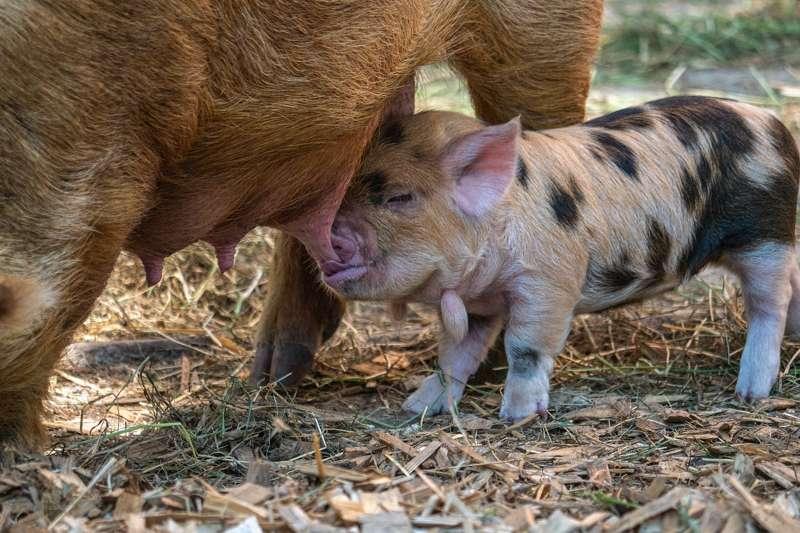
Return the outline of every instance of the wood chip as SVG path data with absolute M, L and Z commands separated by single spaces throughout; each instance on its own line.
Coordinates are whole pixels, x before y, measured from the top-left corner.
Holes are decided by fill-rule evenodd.
M 676 508 L 679 503 L 689 492 L 687 488 L 683 487 L 675 487 L 665 495 L 624 515 L 610 530 L 613 533 L 631 530 L 644 522 L 662 514 L 669 510 Z
M 252 483 L 246 482 L 236 487 L 231 489 L 227 492 L 228 496 L 232 497 L 238 500 L 246 502 L 255 505 L 263 503 L 264 501 L 273 496 L 274 492 L 271 488 Z
M 372 436 L 380 441 L 393 447 L 414 458 L 418 452 L 415 448 L 407 444 L 397 437 L 385 432 L 375 432 Z
M 442 445 L 441 441 L 435 440 L 431 442 L 412 459 L 404 465 L 404 470 L 409 474 L 415 471 L 418 467 L 432 456 Z
M 362 482 L 369 479 L 369 475 L 359 472 L 332 465 L 326 464 L 324 470 L 324 476 L 331 477 L 353 482 Z M 306 462 L 304 463 L 295 463 L 294 468 L 299 472 L 319 477 L 320 473 L 316 462 Z
M 481 465 L 503 473 L 514 474 L 518 473 L 517 469 L 513 468 L 506 464 L 491 460 L 479 453 L 470 446 L 462 444 L 458 442 L 446 433 L 440 431 L 439 435 L 442 442 L 453 450 L 460 452 Z
M 402 497 L 396 488 L 382 492 L 368 492 L 358 491 L 351 495 L 346 494 L 342 489 L 336 489 L 325 494 L 328 503 L 337 513 L 342 520 L 349 523 L 360 522 L 365 515 L 372 515 L 389 512 L 403 513 L 403 509 L 400 503 Z
M 795 519 L 788 515 L 779 508 L 771 505 L 760 504 L 745 487 L 734 476 L 726 476 L 725 479 L 739 497 L 742 503 L 761 526 L 771 533 L 783 533 L 793 531 L 800 531 L 800 520 Z
M 787 466 L 782 463 L 775 461 L 761 461 L 755 464 L 755 468 L 760 472 L 772 479 L 782 487 L 786 489 L 791 489 L 796 485 L 800 484 L 800 479 L 798 471 Z
M 599 461 L 591 462 L 586 465 L 586 468 L 589 475 L 589 480 L 592 484 L 603 487 L 611 486 L 612 480 L 611 474 L 609 470 L 608 462 L 600 460 Z
M 797 406 L 798 401 L 786 398 L 770 397 L 770 398 L 763 399 L 756 403 L 756 407 L 761 410 L 768 411 L 777 411 L 789 409 Z
M 662 419 L 667 423 L 671 424 L 684 423 L 689 421 L 692 419 L 692 415 L 688 411 L 676 409 L 665 409 L 662 414 Z
M 305 532 L 309 530 L 313 524 L 313 522 L 303 510 L 297 504 L 290 504 L 292 505 L 280 506 L 278 508 L 278 513 L 290 529 L 296 533 Z
M 268 516 L 267 510 L 263 508 L 221 493 L 207 487 L 207 491 L 204 502 L 204 510 L 217 513 L 224 515 L 231 514 L 241 516 L 245 516 L 254 515 L 265 520 Z
M 124 491 L 118 497 L 116 501 L 113 513 L 114 520 L 124 520 L 128 515 L 140 513 L 144 504 L 144 499 L 141 494 Z

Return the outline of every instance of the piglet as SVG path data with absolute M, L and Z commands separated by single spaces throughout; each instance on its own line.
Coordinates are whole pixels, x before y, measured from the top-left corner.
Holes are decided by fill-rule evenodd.
M 554 360 L 563 347 L 575 314 L 599 311 L 671 290 L 711 263 L 726 267 L 739 277 L 749 322 L 736 390 L 744 401 L 767 397 L 777 377 L 783 333 L 800 334 L 800 272 L 794 252 L 795 218 L 800 160 L 794 139 L 778 119 L 758 108 L 726 100 L 689 96 L 668 98 L 627 109 L 575 126 L 547 131 L 522 131 L 518 120 L 489 126 L 467 116 L 444 112 L 425 112 L 403 120 L 396 138 L 373 145 L 334 222 L 333 239 L 349 252 L 340 269 L 324 273 L 324 282 L 346 298 L 426 303 L 440 306 L 443 325 L 439 356 L 440 374 L 429 376 L 403 406 L 410 411 L 436 413 L 446 410 L 461 398 L 466 381 L 476 370 L 504 325 L 508 370 L 500 416 L 512 422 L 548 409 L 549 382 Z

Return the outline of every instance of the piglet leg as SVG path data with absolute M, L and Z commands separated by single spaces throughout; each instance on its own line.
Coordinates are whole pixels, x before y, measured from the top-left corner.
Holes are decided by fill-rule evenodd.
M 432 415 L 448 412 L 451 405 L 456 406 L 462 396 L 467 381 L 477 370 L 500 331 L 502 321 L 498 318 L 471 316 L 469 322 L 469 329 L 459 343 L 444 331 L 439 346 L 439 361 L 440 371 L 428 376 L 417 390 L 402 404 L 405 410 L 416 413 L 426 412 Z
M 792 246 L 774 243 L 765 243 L 757 247 L 735 253 L 726 258 L 727 265 L 739 276 L 749 323 L 746 340 L 740 363 L 740 369 L 735 392 L 744 402 L 767 397 L 777 378 L 780 361 L 780 351 L 786 323 L 787 313 L 792 295 L 791 276 L 796 267 L 796 257 Z
M 505 347 L 509 367 L 500 412 L 500 417 L 512 423 L 536 413 L 545 418 L 549 404 L 550 375 L 554 365 L 554 359 L 562 349 L 569 331 L 575 303 L 578 297 L 555 292 L 541 295 L 541 291 L 528 286 L 514 296 L 505 335 Z

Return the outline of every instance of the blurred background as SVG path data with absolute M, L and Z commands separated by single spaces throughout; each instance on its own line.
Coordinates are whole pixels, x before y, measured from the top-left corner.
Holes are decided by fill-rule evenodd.
M 676 1 L 640 0 L 606 0 L 601 53 L 597 62 L 589 104 L 589 113 L 595 115 L 663 96 L 689 92 L 734 98 L 773 108 L 797 133 L 800 128 L 800 7 L 797 0 L 698 0 Z M 455 111 L 470 112 L 470 104 L 462 85 L 445 69 L 431 67 L 424 73 L 419 98 L 421 108 L 445 108 Z

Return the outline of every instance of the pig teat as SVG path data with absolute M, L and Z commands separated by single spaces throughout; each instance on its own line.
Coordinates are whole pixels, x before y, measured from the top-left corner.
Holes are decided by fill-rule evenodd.
M 236 244 L 226 244 L 222 245 L 216 245 L 215 250 L 219 271 L 224 273 L 233 267 L 235 258 Z
M 440 305 L 442 322 L 444 329 L 454 342 L 461 342 L 467 334 L 468 328 L 468 315 L 464 304 L 462 300 L 455 290 L 443 290 Z
M 147 285 L 151 287 L 159 283 L 161 280 L 163 273 L 163 264 L 164 258 L 160 256 L 146 255 L 141 255 L 140 258 L 144 267 Z

